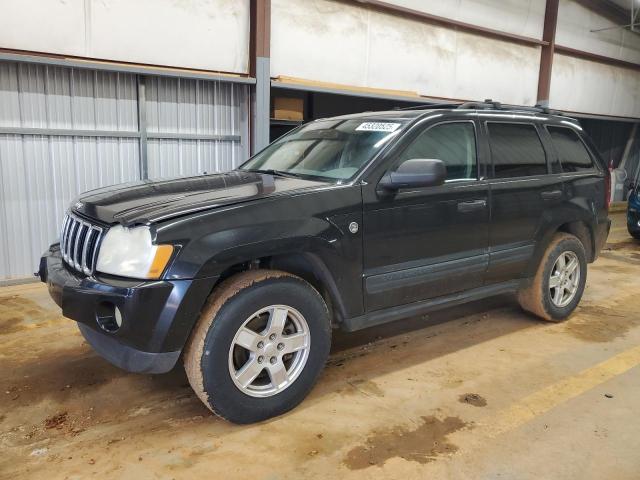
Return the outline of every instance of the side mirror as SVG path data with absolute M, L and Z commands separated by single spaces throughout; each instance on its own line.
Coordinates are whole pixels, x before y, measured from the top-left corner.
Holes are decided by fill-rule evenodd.
M 378 185 L 381 190 L 388 191 L 396 191 L 400 189 L 415 188 L 421 188 L 441 185 L 445 182 L 447 174 L 445 165 L 441 160 L 435 159 L 409 159 L 400 164 L 396 170 L 385 174 L 381 179 Z

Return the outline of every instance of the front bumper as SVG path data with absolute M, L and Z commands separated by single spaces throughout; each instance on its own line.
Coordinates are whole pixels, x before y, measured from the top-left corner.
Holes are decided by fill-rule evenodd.
M 54 244 L 41 258 L 39 272 L 40 279 L 47 284 L 50 295 L 61 308 L 64 316 L 76 321 L 84 337 L 97 353 L 115 365 L 127 371 L 145 373 L 162 373 L 171 370 L 177 361 L 201 309 L 218 277 L 190 280 L 144 281 L 97 276 L 86 277 L 68 268 L 61 258 L 59 244 Z M 114 322 L 105 321 L 117 307 L 120 313 L 121 322 L 119 329 Z

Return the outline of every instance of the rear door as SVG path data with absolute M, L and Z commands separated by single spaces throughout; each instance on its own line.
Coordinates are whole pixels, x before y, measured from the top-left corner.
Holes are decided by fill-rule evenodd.
M 562 176 L 554 154 L 543 143 L 541 137 L 544 133 L 533 118 L 529 120 L 516 121 L 490 120 L 482 122 L 491 155 L 493 168 L 492 177 L 490 181 L 491 211 L 489 238 L 489 265 L 486 277 L 486 284 L 502 282 L 525 276 L 525 270 L 534 253 L 535 243 L 540 236 L 545 217 L 550 216 L 552 209 L 561 208 L 565 198 Z
M 604 170 L 596 158 L 589 150 L 583 139 L 573 127 L 559 125 L 546 125 L 551 145 L 556 153 L 561 167 L 567 204 L 566 207 L 573 217 L 587 222 L 593 230 L 596 251 L 600 250 L 606 240 L 608 232 L 608 219 L 606 178 Z

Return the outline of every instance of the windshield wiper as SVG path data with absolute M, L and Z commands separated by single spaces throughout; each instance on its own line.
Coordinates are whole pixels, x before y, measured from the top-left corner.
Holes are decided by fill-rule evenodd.
M 263 173 L 276 176 L 299 178 L 303 175 L 291 172 L 272 169 L 246 169 L 245 171 L 253 172 L 258 173 Z

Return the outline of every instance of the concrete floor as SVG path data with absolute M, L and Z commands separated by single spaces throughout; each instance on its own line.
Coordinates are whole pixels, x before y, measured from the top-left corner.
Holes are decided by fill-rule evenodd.
M 543 323 L 522 312 L 510 297 L 491 299 L 433 315 L 347 335 L 337 332 L 329 365 L 311 396 L 290 414 L 261 424 L 238 427 L 211 416 L 192 392 L 180 367 L 162 377 L 123 373 L 94 354 L 82 340 L 73 322 L 63 319 L 41 285 L 0 288 L 0 478 L 227 478 L 381 478 L 636 479 L 640 478 L 640 303 L 640 244 L 627 236 L 623 215 L 617 215 L 607 249 L 590 269 L 586 293 L 577 312 L 564 324 Z

